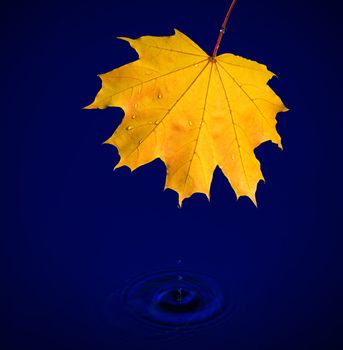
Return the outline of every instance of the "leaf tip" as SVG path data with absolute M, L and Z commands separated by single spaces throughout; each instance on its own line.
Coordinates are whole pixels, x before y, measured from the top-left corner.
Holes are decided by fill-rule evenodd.
M 258 208 L 257 200 L 256 199 L 256 195 L 255 194 L 251 196 L 249 196 L 249 197 L 251 201 L 252 201 L 256 208 Z
M 183 197 L 179 194 L 178 195 L 178 203 L 177 205 L 178 209 L 182 209 L 183 203 L 183 202 L 185 198 Z
M 122 161 L 122 159 L 121 157 L 118 163 L 117 163 L 113 169 L 113 171 L 119 169 L 117 168 L 125 167 L 125 166 L 129 168 L 131 173 L 133 171 L 130 167 L 130 166 L 126 164 Z M 107 142 L 106 140 L 105 142 Z
M 239 198 L 244 197 L 248 197 L 257 209 L 258 207 L 255 193 L 250 193 L 252 194 L 236 194 L 236 201 L 240 200 L 239 199 Z
M 84 110 L 88 110 L 97 108 L 95 105 L 95 101 L 93 101 L 93 102 L 81 108 Z
M 129 43 L 134 39 L 127 38 L 129 37 L 123 37 L 119 36 L 115 38 L 117 38 L 117 39 L 129 42 Z
M 185 198 L 184 198 L 179 195 L 178 200 L 178 208 L 181 209 L 182 209 L 183 202 Z

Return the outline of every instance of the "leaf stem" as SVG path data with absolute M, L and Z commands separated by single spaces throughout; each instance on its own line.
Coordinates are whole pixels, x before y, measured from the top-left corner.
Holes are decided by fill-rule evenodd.
M 236 0 L 232 0 L 231 4 L 224 20 L 222 24 L 218 38 L 212 55 L 212 58 L 215 58 L 221 42 L 223 36 L 226 30 L 226 26 L 229 18 L 231 14 L 233 9 L 236 2 Z

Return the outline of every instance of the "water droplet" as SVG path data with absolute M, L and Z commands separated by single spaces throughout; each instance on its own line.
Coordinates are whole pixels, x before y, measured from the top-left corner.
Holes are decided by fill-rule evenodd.
M 155 122 L 155 125 L 158 125 L 159 123 L 159 121 L 157 119 Z
M 198 64 L 195 64 L 194 67 L 198 67 Z
M 139 144 L 142 144 L 143 141 L 141 140 L 139 140 Z
M 134 106 L 136 108 L 139 106 L 137 105 L 139 104 L 135 103 Z
M 204 120 L 203 122 L 202 120 L 201 126 L 204 126 L 205 124 Z
M 190 127 L 191 126 L 193 125 L 192 121 L 189 120 L 188 122 Z
M 132 126 L 128 126 L 127 128 L 126 126 L 126 130 L 132 130 L 134 128 Z
M 236 156 L 232 155 L 231 158 L 233 160 L 236 158 L 234 157 Z
M 178 301 L 181 302 L 182 300 L 183 295 L 182 294 L 182 288 L 179 288 L 178 291 Z
M 162 99 L 162 97 L 163 97 L 161 93 L 159 94 L 158 95 L 158 99 Z
M 134 115 L 133 114 L 131 118 L 134 119 L 137 117 Z

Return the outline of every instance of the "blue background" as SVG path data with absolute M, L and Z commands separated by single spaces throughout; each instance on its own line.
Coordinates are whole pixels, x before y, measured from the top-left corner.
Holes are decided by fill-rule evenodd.
M 279 115 L 278 130 L 283 139 L 284 151 L 268 142 L 256 150 L 267 184 L 259 184 L 257 193 L 258 209 L 246 198 L 236 201 L 232 190 L 220 171 L 215 172 L 209 204 L 202 194 L 185 201 L 182 210 L 177 208 L 177 195 L 169 190 L 163 193 L 165 168 L 159 160 L 130 173 L 129 169 L 111 170 L 119 159 L 115 148 L 100 144 L 110 136 L 122 118 L 121 109 L 83 110 L 101 86 L 97 75 L 136 59 L 136 54 L 126 43 L 116 40 L 115 36 L 172 35 L 174 27 L 184 32 L 208 52 L 212 52 L 219 28 L 228 7 L 228 1 L 78 1 L 20 1 L 4 4 L 1 12 L 2 64 L 1 160 L 2 164 L 1 196 L 4 203 L 1 222 L 3 323 L 1 340 L 3 349 L 196 349 L 339 349 L 343 348 L 342 329 L 342 209 L 340 136 L 342 132 L 342 87 L 341 58 L 342 34 L 340 11 L 331 2 L 309 1 L 238 1 L 219 52 L 231 52 L 264 63 L 279 76 L 269 83 L 291 111 Z M 126 325 L 120 315 L 114 312 L 110 321 L 106 315 L 106 301 L 109 295 L 121 289 L 132 276 L 157 270 L 177 268 L 179 258 L 183 269 L 213 276 L 225 293 L 231 293 L 235 311 L 220 325 L 166 341 L 157 336 L 146 344 L 140 334 L 139 326 Z

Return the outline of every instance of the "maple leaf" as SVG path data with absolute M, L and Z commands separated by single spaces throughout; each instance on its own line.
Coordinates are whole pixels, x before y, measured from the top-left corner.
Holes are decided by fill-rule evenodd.
M 186 198 L 197 192 L 203 193 L 210 199 L 210 186 L 215 169 L 218 165 L 229 181 L 237 196 L 247 196 L 256 204 L 255 192 L 259 181 L 264 180 L 259 163 L 254 154 L 254 149 L 264 142 L 269 140 L 281 147 L 281 140 L 276 130 L 276 113 L 288 110 L 281 100 L 266 83 L 275 75 L 262 64 L 231 54 L 227 54 L 208 56 L 196 43 L 176 29 L 175 35 L 162 37 L 144 36 L 137 39 L 119 38 L 128 42 L 139 54 L 138 60 L 101 75 L 102 86 L 93 103 L 85 108 L 121 107 L 125 112 L 124 120 L 106 142 L 116 147 L 121 158 L 115 168 L 126 166 L 133 170 L 158 158 L 165 163 L 167 170 L 165 188 L 169 188 L 179 193 L 179 205 Z

